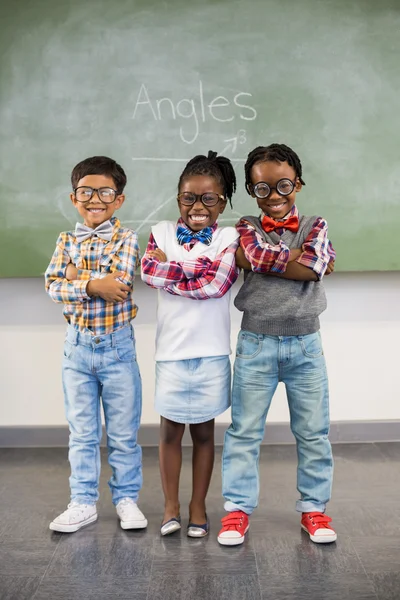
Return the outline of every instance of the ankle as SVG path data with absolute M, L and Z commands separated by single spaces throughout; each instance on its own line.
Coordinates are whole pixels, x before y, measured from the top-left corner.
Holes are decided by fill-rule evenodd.
M 191 501 L 189 505 L 189 514 L 190 520 L 198 520 L 202 518 L 205 518 L 206 512 L 206 510 L 205 501 L 195 502 Z
M 164 508 L 164 516 L 170 518 L 176 517 L 180 515 L 180 503 L 172 502 L 166 502 Z

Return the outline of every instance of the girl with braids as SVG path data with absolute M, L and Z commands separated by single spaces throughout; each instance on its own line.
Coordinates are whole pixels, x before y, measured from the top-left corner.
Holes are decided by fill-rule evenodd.
M 337 537 L 325 512 L 331 493 L 333 466 L 331 447 L 328 439 L 329 425 L 328 380 L 319 331 L 319 315 L 327 308 L 322 277 L 333 270 L 335 253 L 329 241 L 327 223 L 322 217 L 301 217 L 295 204 L 296 196 L 304 185 L 300 159 L 292 149 L 282 144 L 272 144 L 267 147 L 259 147 L 249 153 L 245 168 L 247 192 L 255 199 L 261 213 L 260 217 L 245 216 L 236 225 L 241 238 L 237 256 L 238 265 L 245 269 L 245 280 L 235 300 L 235 305 L 243 314 L 235 361 L 232 396 L 232 423 L 225 435 L 222 465 L 226 516 L 217 540 L 223 545 L 241 544 L 249 527 L 249 516 L 257 506 L 259 491 L 258 460 L 267 414 L 274 393 L 280 381 L 285 384 L 290 414 L 291 429 L 296 439 L 298 460 L 297 487 L 300 497 L 295 508 L 302 514 L 301 525 L 315 543 L 334 542 Z
M 209 531 L 205 502 L 214 463 L 214 418 L 230 406 L 230 290 L 238 275 L 235 259 L 239 235 L 234 227 L 220 228 L 217 223 L 218 216 L 224 211 L 236 188 L 236 178 L 230 160 L 210 151 L 207 156 L 198 155 L 188 162 L 179 179 L 177 200 L 180 216 L 177 223 L 166 221 L 158 223 L 152 230 L 146 252 L 142 260 L 142 278 L 149 286 L 159 289 L 157 318 L 155 408 L 161 415 L 159 455 L 161 476 L 165 500 L 165 508 L 161 528 L 161 535 L 171 534 L 181 528 L 179 485 L 182 457 L 181 443 L 186 424 L 188 424 L 193 443 L 193 479 L 187 533 L 188 537 L 204 537 Z

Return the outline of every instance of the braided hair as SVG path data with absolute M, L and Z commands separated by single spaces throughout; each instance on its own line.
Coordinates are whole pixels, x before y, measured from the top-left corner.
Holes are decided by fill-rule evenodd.
M 245 165 L 245 184 L 247 192 L 250 193 L 249 188 L 252 184 L 251 177 L 251 172 L 252 168 L 256 163 L 273 161 L 286 162 L 293 168 L 302 185 L 306 185 L 302 178 L 302 167 L 301 162 L 297 154 L 289 147 L 284 144 L 273 143 L 268 146 L 261 146 L 257 147 L 249 153 Z
M 216 152 L 210 150 L 207 156 L 203 155 L 197 155 L 187 163 L 179 179 L 178 188 L 179 192 L 182 182 L 187 178 L 193 175 L 206 175 L 215 178 L 222 186 L 225 197 L 229 199 L 230 206 L 232 207 L 231 197 L 236 190 L 236 176 L 231 161 L 227 158 L 223 156 L 217 156 Z

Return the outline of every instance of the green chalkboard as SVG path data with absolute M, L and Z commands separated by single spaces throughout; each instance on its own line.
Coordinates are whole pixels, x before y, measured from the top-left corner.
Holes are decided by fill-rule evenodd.
M 234 199 L 234 210 L 225 210 L 223 224 L 233 224 L 241 214 L 256 213 L 255 202 L 244 191 L 243 163 L 249 151 L 257 145 L 280 141 L 291 145 L 301 156 L 306 186 L 298 197 L 299 209 L 306 214 L 320 214 L 328 219 L 330 236 L 338 253 L 337 270 L 395 270 L 400 268 L 397 238 L 400 221 L 399 185 L 400 179 L 400 114 L 399 107 L 400 6 L 397 0 L 330 0 L 326 3 L 315 0 L 156 0 L 152 2 L 141 0 L 22 0 L 3 6 L 0 48 L 0 241 L 2 249 L 1 277 L 38 276 L 46 269 L 59 231 L 73 227 L 77 216 L 69 200 L 69 178 L 72 167 L 81 159 L 96 154 L 110 155 L 123 165 L 128 175 L 127 200 L 119 215 L 124 223 L 138 230 L 143 251 L 152 223 L 178 215 L 175 197 L 178 178 L 187 159 L 211 149 L 230 155 L 238 172 L 239 190 Z

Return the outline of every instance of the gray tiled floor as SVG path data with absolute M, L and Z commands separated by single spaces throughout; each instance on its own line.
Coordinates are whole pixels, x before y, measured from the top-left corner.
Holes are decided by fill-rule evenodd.
M 159 528 L 163 505 L 156 448 L 144 449 L 144 486 L 139 503 L 149 520 L 147 531 L 121 531 L 111 502 L 107 482 L 109 471 L 104 453 L 98 522 L 72 535 L 53 534 L 48 528 L 49 521 L 64 508 L 68 500 L 68 463 L 64 449 L 0 449 L 0 600 L 73 600 L 77 599 L 190 600 L 400 600 L 400 443 L 385 444 L 335 445 L 335 478 L 333 499 L 328 509 L 340 538 L 335 545 L 317 546 L 300 529 L 298 516 L 293 509 L 297 494 L 295 489 L 296 455 L 294 446 L 264 446 L 260 463 L 262 481 L 260 505 L 251 520 L 251 529 L 243 546 L 232 548 L 220 547 L 216 540 L 222 509 L 219 449 L 208 501 L 208 512 L 211 523 L 211 536 L 200 541 L 187 538 L 184 530 L 169 538 L 160 538 Z M 186 524 L 191 485 L 190 470 L 190 449 L 185 449 L 181 489 L 182 515 Z

